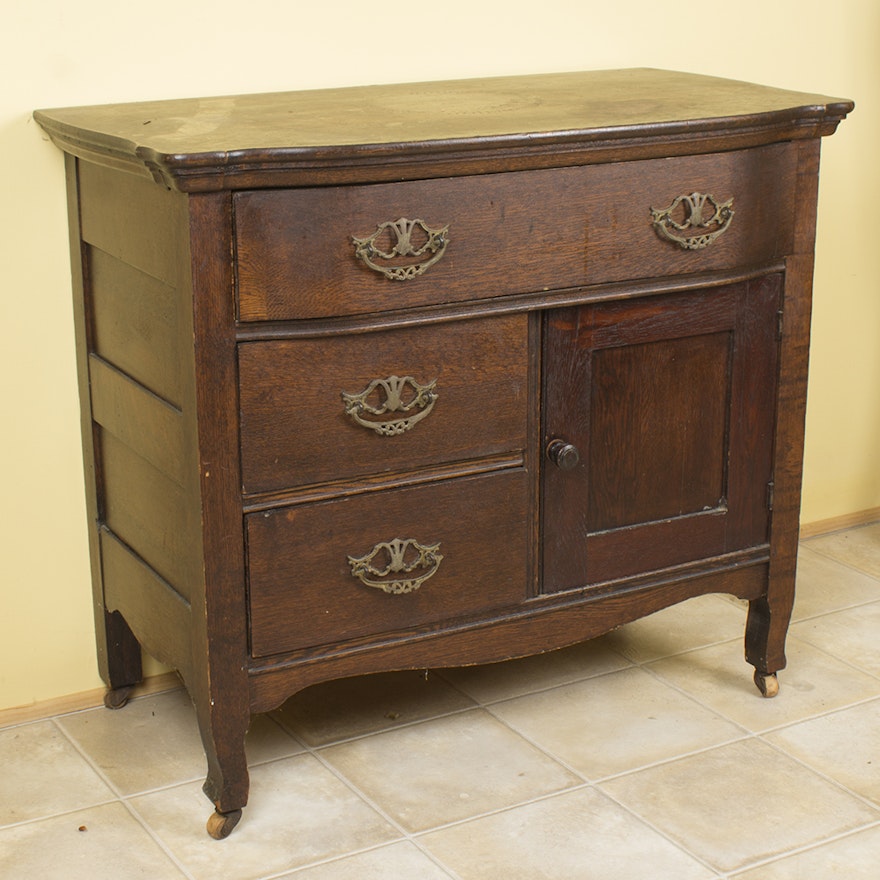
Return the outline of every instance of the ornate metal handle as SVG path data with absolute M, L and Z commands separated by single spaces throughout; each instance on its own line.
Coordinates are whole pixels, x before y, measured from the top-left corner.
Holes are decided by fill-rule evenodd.
M 667 208 L 660 210 L 651 208 L 654 228 L 661 237 L 687 250 L 696 250 L 705 248 L 726 231 L 729 227 L 734 215 L 733 198 L 720 204 L 713 195 L 695 192 L 689 195 L 678 196 Z M 684 206 L 684 221 L 679 223 L 671 216 L 680 205 Z M 688 230 L 704 230 L 692 235 L 687 234 Z M 706 205 L 711 207 L 711 212 L 706 217 Z
M 365 238 L 351 237 L 355 247 L 355 256 L 369 267 L 391 280 L 405 281 L 417 277 L 442 258 L 448 243 L 448 225 L 438 229 L 432 229 L 421 219 L 412 220 L 401 218 L 380 224 L 373 234 Z M 418 258 L 427 254 L 428 258 L 423 262 L 412 262 L 401 265 L 381 265 L 376 259 L 391 261 L 397 258 Z M 390 241 L 391 248 L 384 251 L 378 242 L 383 238 Z
M 421 385 L 411 376 L 400 377 L 393 375 L 385 379 L 374 379 L 362 392 L 355 394 L 342 393 L 346 413 L 359 424 L 370 429 L 383 436 L 396 436 L 409 430 L 431 412 L 439 395 L 435 389 L 436 379 L 425 385 Z M 408 413 L 417 408 L 414 414 L 383 421 L 375 421 L 364 417 L 365 415 L 382 416 L 388 413 Z M 368 400 L 379 389 L 385 396 L 378 406 L 371 405 Z M 407 387 L 411 388 L 413 395 L 410 400 L 403 400 L 403 394 Z
M 379 589 L 388 594 L 399 595 L 413 592 L 437 572 L 443 557 L 438 551 L 440 544 L 423 545 L 412 539 L 401 539 L 397 538 L 389 542 L 380 543 L 374 546 L 370 553 L 360 558 L 348 556 L 352 575 L 367 586 Z M 398 579 L 387 579 L 389 575 L 410 575 L 418 569 L 424 569 L 423 573 L 417 576 Z M 377 556 L 381 567 L 376 567 Z

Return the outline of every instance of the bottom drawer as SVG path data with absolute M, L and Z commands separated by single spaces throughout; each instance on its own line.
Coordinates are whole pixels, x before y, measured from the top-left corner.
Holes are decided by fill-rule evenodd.
M 524 601 L 528 586 L 528 482 L 525 470 L 511 471 L 358 495 L 251 514 L 247 518 L 251 652 L 258 657 L 474 616 Z

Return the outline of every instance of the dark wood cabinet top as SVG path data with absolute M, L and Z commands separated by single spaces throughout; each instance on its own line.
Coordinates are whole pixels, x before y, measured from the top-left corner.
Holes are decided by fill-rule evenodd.
M 731 149 L 782 140 L 830 134 L 853 107 L 850 101 L 692 74 L 649 69 L 628 69 L 389 85 L 109 105 L 36 111 L 35 118 L 62 150 L 92 161 L 155 177 L 174 189 L 192 191 L 329 182 L 357 182 L 566 165 Z

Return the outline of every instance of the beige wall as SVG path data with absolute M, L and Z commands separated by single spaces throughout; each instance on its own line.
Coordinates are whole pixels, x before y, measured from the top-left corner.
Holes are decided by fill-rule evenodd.
M 129 4 L 97 0 L 42 0 L 6 5 L 1 63 L 0 121 L 3 342 L 3 423 L 0 438 L 3 466 L 0 596 L 0 709 L 98 687 L 94 662 L 72 332 L 62 158 L 29 117 L 33 108 L 157 98 L 277 90 L 335 85 L 627 66 L 654 66 L 708 73 L 856 99 L 857 112 L 824 147 L 803 522 L 809 522 L 880 506 L 880 290 L 880 258 L 874 206 L 880 203 L 880 175 L 875 151 L 880 138 L 880 4 L 875 0 L 743 0 L 723 5 L 624 0 L 606 4 L 581 0 L 446 0 L 440 3 L 373 4 L 349 0 L 232 3 L 226 0 Z

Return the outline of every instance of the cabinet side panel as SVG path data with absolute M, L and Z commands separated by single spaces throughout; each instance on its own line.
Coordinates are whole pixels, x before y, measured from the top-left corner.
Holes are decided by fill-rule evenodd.
M 165 283 L 96 247 L 89 246 L 86 254 L 90 272 L 93 327 L 92 342 L 93 351 L 153 393 L 180 408 L 182 395 L 179 288 Z
M 106 606 L 114 611 L 119 604 L 125 607 L 126 618 L 144 649 L 161 661 L 179 669 L 187 669 L 188 633 L 190 622 L 190 605 L 186 600 L 108 530 L 104 527 L 101 531 L 101 548 L 106 587 Z
M 192 548 L 197 532 L 195 513 L 184 489 L 135 452 L 126 444 L 105 430 L 99 430 L 103 484 L 103 500 L 102 519 L 110 530 L 183 596 L 189 597 L 192 591 L 192 583 L 198 574 Z
M 80 163 L 80 174 L 82 239 L 131 266 L 173 287 L 185 284 L 188 273 L 186 261 L 186 214 L 176 209 L 186 204 L 186 196 L 165 189 L 149 180 L 89 163 Z
M 81 202 L 79 180 L 80 163 L 72 156 L 66 154 L 65 159 L 72 281 L 73 305 L 80 407 L 85 490 L 97 658 L 100 675 L 111 689 L 130 687 L 140 681 L 142 676 L 141 649 L 123 618 L 106 607 L 104 593 L 98 521 L 100 476 L 96 461 L 94 428 L 92 420 L 88 361 L 91 334 L 88 298 L 89 282 L 81 237 Z
M 158 658 L 179 667 L 189 667 L 188 611 L 182 611 L 201 581 L 201 545 L 198 539 L 199 505 L 192 424 L 194 419 L 190 387 L 192 353 L 190 273 L 186 243 L 188 231 L 188 198 L 145 180 L 112 169 L 79 163 L 78 191 L 84 287 L 84 332 L 81 355 L 87 378 L 89 433 L 95 470 L 95 522 L 104 539 L 94 548 L 103 580 L 101 601 L 129 626 L 143 646 Z M 174 626 L 168 626 L 169 614 L 158 613 L 155 597 L 169 591 L 168 609 L 174 609 Z

